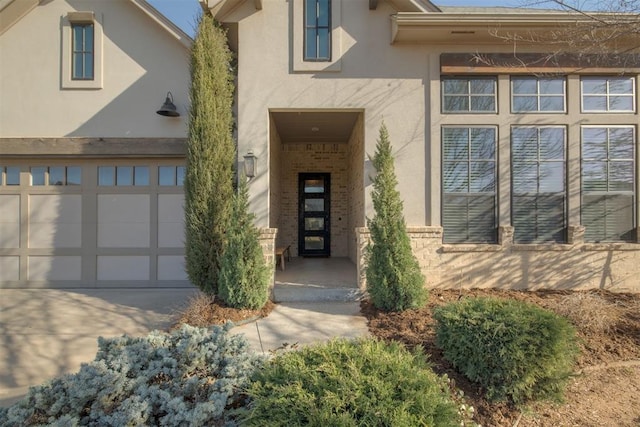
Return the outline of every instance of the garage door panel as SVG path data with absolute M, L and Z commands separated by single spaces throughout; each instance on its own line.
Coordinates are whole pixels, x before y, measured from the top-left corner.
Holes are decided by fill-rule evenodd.
M 185 269 L 185 260 L 184 256 L 158 256 L 158 265 L 157 270 L 158 280 L 188 280 L 188 278 Z
M 29 229 L 29 248 L 77 248 L 81 247 L 81 224 L 51 223 L 31 223 Z
M 68 194 L 64 195 L 58 194 L 56 195 L 30 195 L 29 202 L 29 214 L 30 222 L 35 222 L 54 223 L 58 222 L 67 223 L 82 223 L 81 195 L 77 194 Z
M 0 248 L 19 248 L 20 244 L 20 195 L 0 195 Z
M 74 281 L 81 280 L 81 272 L 82 260 L 80 256 L 30 256 L 28 260 L 28 280 L 43 281 L 49 280 L 54 281 Z
M 98 256 L 97 263 L 97 279 L 100 280 L 126 281 L 131 280 L 149 280 L 149 272 L 150 260 L 148 256 Z
M 171 194 L 167 195 L 158 195 L 158 246 L 165 248 L 180 248 L 184 247 L 184 196 L 180 194 Z
M 98 195 L 98 247 L 149 247 L 150 243 L 150 196 L 142 194 L 125 194 L 121 195 Z
M 19 274 L 19 262 L 20 260 L 18 256 L 0 256 L 0 281 L 17 281 L 20 279 Z

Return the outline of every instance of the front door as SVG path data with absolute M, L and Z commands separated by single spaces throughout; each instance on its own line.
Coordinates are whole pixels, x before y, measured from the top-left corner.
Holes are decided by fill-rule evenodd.
M 330 256 L 330 173 L 299 173 L 299 229 L 298 233 L 299 239 L 299 256 L 317 256 L 326 257 Z

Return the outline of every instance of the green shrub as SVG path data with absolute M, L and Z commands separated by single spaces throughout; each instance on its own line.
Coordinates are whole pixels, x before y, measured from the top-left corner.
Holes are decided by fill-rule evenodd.
M 377 173 L 373 181 L 372 201 L 375 213 L 374 218 L 367 220 L 371 235 L 371 244 L 366 247 L 366 272 L 367 288 L 372 302 L 377 308 L 387 311 L 400 311 L 423 306 L 429 295 L 424 285 L 425 281 L 417 260 L 413 254 L 403 214 L 403 203 L 398 191 L 393 158 L 387 129 L 383 122 L 380 130 L 380 134 L 373 160 Z
M 510 399 L 516 403 L 539 399 L 561 400 L 566 381 L 571 374 L 578 351 L 574 329 L 567 320 L 551 312 L 530 304 L 518 301 L 487 298 L 470 298 L 438 308 L 433 314 L 437 321 L 436 332 L 436 344 L 443 349 L 445 358 L 469 379 L 480 384 L 486 391 L 487 397 L 492 400 Z
M 409 352 L 397 343 L 388 344 L 374 339 L 363 339 L 352 341 L 342 339 L 319 345 L 304 348 L 298 351 L 279 354 L 256 373 L 249 389 L 250 403 L 242 414 L 242 424 L 252 426 L 298 426 L 302 425 L 321 426 L 459 426 L 461 422 L 456 405 L 449 396 L 447 381 L 439 377 L 431 370 L 422 354 Z
M 229 327 L 208 329 L 184 326 L 170 335 L 156 332 L 140 338 L 125 337 L 110 339 L 99 338 L 99 349 L 94 362 L 82 365 L 78 373 L 62 376 L 43 385 L 31 388 L 25 398 L 9 408 L 0 408 L 0 423 L 4 426 L 60 425 L 139 426 L 143 425 L 192 426 L 221 425 L 229 408 L 241 404 L 244 397 L 239 391 L 245 387 L 253 371 L 262 364 L 262 360 L 248 351 L 248 343 L 243 337 L 228 334 Z

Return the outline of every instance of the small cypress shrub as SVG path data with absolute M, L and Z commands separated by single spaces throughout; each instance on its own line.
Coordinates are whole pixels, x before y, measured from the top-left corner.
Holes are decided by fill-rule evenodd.
M 248 191 L 245 176 L 240 176 L 238 192 L 234 199 L 233 219 L 227 232 L 227 247 L 221 258 L 221 267 L 219 281 L 219 297 L 230 307 L 246 309 L 258 309 L 264 306 L 268 299 L 269 283 L 271 276 L 271 270 L 266 264 L 259 241 L 259 232 L 253 223 L 254 215 L 248 211 Z
M 517 404 L 532 400 L 545 399 L 560 400 L 567 380 L 573 371 L 573 366 L 578 352 L 575 331 L 567 320 L 551 312 L 525 302 L 492 298 L 469 298 L 437 308 L 434 313 L 436 321 L 436 343 L 443 351 L 444 357 L 469 379 L 480 384 L 485 389 L 488 399 L 496 401 L 510 399 Z
M 205 293 L 217 295 L 220 258 L 225 249 L 227 229 L 231 220 L 233 193 L 233 170 L 235 159 L 235 146 L 233 138 L 233 119 L 232 110 L 234 87 L 234 78 L 231 71 L 232 55 L 228 47 L 226 34 L 222 27 L 208 14 L 203 14 L 198 26 L 198 31 L 191 50 L 191 79 L 190 96 L 191 104 L 189 117 L 185 179 L 184 183 L 185 205 L 186 271 L 191 282 Z
M 240 392 L 247 384 L 252 373 L 264 361 L 250 352 L 248 343 L 244 337 L 227 333 L 230 327 L 207 329 L 184 326 L 170 334 L 154 332 L 145 337 L 125 337 L 110 339 L 99 338 L 99 349 L 94 362 L 82 365 L 79 372 L 56 378 L 47 383 L 30 389 L 26 397 L 9 408 L 0 408 L 0 425 L 5 426 L 55 425 L 140 426 L 144 425 L 191 426 L 222 425 L 229 409 L 243 403 L 244 396 Z
M 256 372 L 248 390 L 249 404 L 242 414 L 241 424 L 249 426 L 282 426 L 301 425 L 324 426 L 443 426 L 460 426 L 462 420 L 449 394 L 447 381 L 439 377 L 430 369 L 422 353 L 411 353 L 397 343 L 386 343 L 373 339 L 362 339 L 354 341 L 339 339 L 323 344 L 303 348 L 294 352 L 281 353 L 265 364 L 264 368 Z
M 380 135 L 373 160 L 377 173 L 373 181 L 372 201 L 375 213 L 374 218 L 367 220 L 371 235 L 371 244 L 366 247 L 366 270 L 367 288 L 372 302 L 377 308 L 387 311 L 400 311 L 423 306 L 429 294 L 424 286 L 425 282 L 417 260 L 413 254 L 403 215 L 403 204 L 398 191 L 393 158 L 387 129 L 383 122 L 380 131 Z

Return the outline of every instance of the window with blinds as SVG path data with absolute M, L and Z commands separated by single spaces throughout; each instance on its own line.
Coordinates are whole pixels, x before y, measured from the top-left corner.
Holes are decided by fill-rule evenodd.
M 592 242 L 623 241 L 636 241 L 635 230 L 635 128 L 631 126 L 613 126 L 607 127 L 585 126 L 582 129 L 582 169 L 581 173 L 582 183 L 582 223 L 585 228 L 585 241 Z
M 521 243 L 565 242 L 566 212 L 566 164 L 565 159 L 566 131 L 564 126 L 546 126 L 542 127 L 514 126 L 511 130 L 512 182 L 512 224 L 514 228 L 514 242 Z
M 493 243 L 497 242 L 496 217 L 496 148 L 497 132 L 495 127 L 443 127 L 442 131 L 443 163 L 443 184 L 442 223 L 444 232 L 443 239 L 444 243 Z

